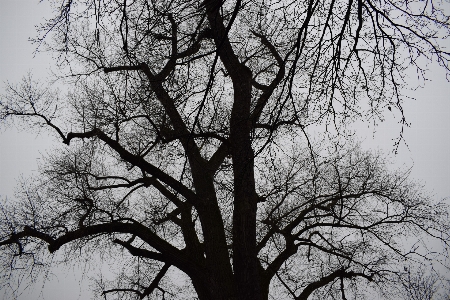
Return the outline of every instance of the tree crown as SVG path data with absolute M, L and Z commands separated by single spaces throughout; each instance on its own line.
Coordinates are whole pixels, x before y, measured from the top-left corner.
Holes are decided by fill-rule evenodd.
M 132 267 L 109 286 L 99 285 L 104 297 L 149 297 L 156 292 L 178 297 L 165 278 L 170 267 L 186 274 L 199 299 L 269 299 L 268 295 L 296 299 L 357 296 L 364 282 L 375 288 L 405 275 L 403 261 L 432 257 L 423 248 L 407 248 L 403 238 L 424 234 L 448 244 L 447 206 L 435 203 L 407 178 L 408 172 L 391 172 L 381 155 L 362 151 L 356 142 L 346 140 L 346 126 L 356 119 L 375 121 L 383 118 L 386 109 L 396 111 L 403 126 L 406 122 L 402 106 L 405 71 L 414 68 L 420 76 L 424 71 L 423 59 L 435 59 L 448 71 L 450 54 L 442 45 L 450 30 L 450 24 L 442 3 L 401 1 L 221 1 L 81 1 L 69 0 L 56 5 L 57 15 L 41 27 L 42 36 L 35 41 L 57 55 L 62 80 L 70 86 L 66 94 L 53 92 L 27 77 L 19 86 L 10 86 L 0 102 L 1 119 L 22 118 L 33 125 L 49 127 L 66 145 L 47 157 L 39 179 L 25 188 L 20 201 L 3 208 L 0 245 L 7 256 L 6 270 L 15 269 L 21 259 L 62 249 L 109 249 L 112 256 L 127 257 Z M 314 139 L 320 130 L 336 137 Z

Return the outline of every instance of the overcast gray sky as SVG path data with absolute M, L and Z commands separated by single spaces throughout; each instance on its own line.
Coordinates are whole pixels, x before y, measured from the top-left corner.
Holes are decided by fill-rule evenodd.
M 45 17 L 50 17 L 50 8 L 46 2 L 40 3 L 36 0 L 0 0 L 0 95 L 4 90 L 4 82 L 18 83 L 24 75 L 31 71 L 35 78 L 44 79 L 48 75 L 52 60 L 49 56 L 43 54 L 33 55 L 35 48 L 27 39 L 36 36 L 35 26 L 41 23 Z M 49 137 L 44 134 L 38 135 L 34 132 L 19 131 L 15 128 L 6 128 L 0 120 L 0 199 L 2 203 L 6 196 L 10 201 L 14 198 L 13 194 L 16 183 L 20 176 L 26 176 L 37 169 L 37 162 L 42 153 L 50 149 L 55 139 Z M 81 273 L 79 269 L 52 268 L 49 274 L 50 281 L 43 287 L 42 280 L 25 289 L 26 281 L 21 287 L 22 292 L 17 300 L 34 300 L 38 299 L 51 300 L 63 299 L 65 300 L 86 299 L 88 294 L 83 292 L 83 286 L 86 291 L 90 289 L 84 281 L 80 283 Z M 0 299 L 8 299 L 3 297 L 10 297 L 5 288 L 4 290 L 0 289 Z
M 445 77 L 445 73 L 435 65 L 430 65 L 429 79 L 424 88 L 409 93 L 418 100 L 404 103 L 407 120 L 411 123 L 411 127 L 405 129 L 404 135 L 408 148 L 402 143 L 398 155 L 394 157 L 398 165 L 413 166 L 412 177 L 424 183 L 429 191 L 434 193 L 437 198 L 450 197 L 450 86 Z M 36 0 L 0 0 L 0 83 L 0 95 L 3 91 L 4 82 L 8 80 L 12 83 L 17 82 L 31 70 L 35 78 L 46 78 L 53 59 L 44 54 L 33 55 L 34 47 L 27 39 L 36 35 L 34 26 L 42 22 L 43 18 L 51 16 L 47 3 L 40 3 Z M 15 128 L 6 128 L 0 121 L 0 199 L 8 198 L 13 200 L 13 192 L 15 184 L 22 174 L 26 176 L 36 169 L 40 154 L 51 148 L 54 140 L 42 134 L 37 136 L 35 132 L 19 131 Z M 360 137 L 365 140 L 364 147 L 380 148 L 387 152 L 393 152 L 393 139 L 398 136 L 400 127 L 388 112 L 387 120 L 378 127 L 374 137 L 372 135 L 372 129 L 367 129 L 365 125 L 358 128 Z M 65 281 L 61 278 L 57 281 L 44 289 L 39 299 L 82 299 L 76 279 L 69 274 Z M 19 299 L 38 299 L 39 295 L 34 293 L 43 290 L 38 287 L 30 293 L 24 293 Z M 410 74 L 412 84 L 417 84 L 414 74 Z
M 45 2 L 37 5 L 38 1 L 28 0 L 0 0 L 0 79 L 1 83 L 0 94 L 4 91 L 5 82 L 18 83 L 24 75 L 31 71 L 38 78 L 45 77 L 51 64 L 50 57 L 43 55 L 33 56 L 34 47 L 27 39 L 36 35 L 35 25 L 39 24 L 44 16 L 49 16 L 50 9 Z M 37 167 L 36 160 L 39 156 L 39 151 L 44 151 L 49 145 L 46 136 L 38 136 L 34 133 L 28 132 L 19 132 L 14 128 L 5 128 L 4 124 L 0 123 L 0 195 L 12 197 L 16 180 L 22 174 L 26 174 Z

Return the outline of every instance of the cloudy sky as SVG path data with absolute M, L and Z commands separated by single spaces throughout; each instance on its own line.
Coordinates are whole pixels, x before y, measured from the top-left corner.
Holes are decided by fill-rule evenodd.
M 432 63 L 428 75 L 429 80 L 424 87 L 408 93 L 417 100 L 404 103 L 407 120 L 411 123 L 411 128 L 406 128 L 404 136 L 407 146 L 402 144 L 397 155 L 393 157 L 396 166 L 413 167 L 411 176 L 425 184 L 427 190 L 434 194 L 436 198 L 450 197 L 450 83 L 446 80 L 444 72 Z M 45 79 L 52 64 L 52 58 L 42 53 L 34 54 L 35 47 L 27 39 L 36 35 L 34 26 L 42 22 L 44 18 L 51 16 L 47 3 L 40 3 L 36 0 L 0 0 L 0 95 L 4 89 L 4 82 L 8 81 L 12 83 L 19 82 L 22 77 L 30 71 L 37 78 Z M 0 122 L 0 198 L 3 202 L 6 197 L 10 200 L 14 198 L 14 188 L 18 179 L 22 176 L 26 176 L 37 169 L 37 164 L 40 154 L 52 148 L 55 139 L 42 134 L 9 128 Z M 30 292 L 26 292 L 18 299 L 37 299 L 39 294 L 40 299 L 60 299 L 63 292 L 65 300 L 83 298 L 76 278 L 71 275 L 69 271 L 45 288 L 36 287 Z M 393 141 L 398 135 L 400 127 L 388 112 L 385 122 L 381 123 L 373 135 L 373 129 L 367 129 L 365 124 L 358 128 L 359 135 L 364 141 L 363 146 L 367 148 L 379 148 L 389 153 L 393 151 Z M 410 74 L 412 87 L 417 84 L 414 73 Z M 447 44 L 450 49 L 450 40 Z

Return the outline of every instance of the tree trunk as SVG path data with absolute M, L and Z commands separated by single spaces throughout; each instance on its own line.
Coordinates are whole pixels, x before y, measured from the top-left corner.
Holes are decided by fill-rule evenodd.
M 235 80 L 233 82 L 235 94 L 234 95 L 234 103 L 230 120 L 230 139 L 232 148 L 231 150 L 233 162 L 234 180 L 235 193 L 234 200 L 233 227 L 233 260 L 234 272 L 236 280 L 238 299 L 253 299 L 258 300 L 263 299 L 261 288 L 261 283 L 259 271 L 259 262 L 257 258 L 256 234 L 257 195 L 255 190 L 254 167 L 254 152 L 252 148 L 250 135 L 251 131 L 250 111 L 251 97 L 251 71 L 241 64 L 239 67 L 240 71 L 239 81 Z

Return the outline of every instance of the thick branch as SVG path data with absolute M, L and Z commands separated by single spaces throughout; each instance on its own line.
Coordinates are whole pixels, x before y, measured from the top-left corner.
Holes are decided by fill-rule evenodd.
M 134 155 L 121 146 L 119 143 L 108 136 L 99 129 L 94 129 L 90 131 L 83 133 L 69 133 L 63 143 L 69 144 L 72 138 L 87 138 L 96 136 L 103 141 L 120 155 L 120 157 L 131 164 L 136 166 L 147 172 L 163 182 L 168 185 L 194 204 L 197 202 L 197 198 L 194 192 L 185 186 L 180 182 L 167 174 L 158 168 L 149 163 L 141 157 Z M 154 181 L 154 186 L 158 188 L 156 183 Z
M 227 156 L 230 155 L 229 143 L 227 142 L 223 142 L 212 156 L 208 162 L 208 169 L 213 172 L 217 171 Z
M 298 246 L 294 244 L 293 239 L 289 237 L 285 237 L 286 239 L 286 246 L 284 250 L 270 263 L 266 270 L 264 274 L 268 282 L 270 282 L 270 281 L 286 260 L 297 252 Z
M 144 249 L 138 248 L 131 245 L 131 243 L 127 242 L 118 239 L 114 239 L 113 242 L 122 246 L 128 250 L 130 254 L 134 256 L 143 257 L 158 261 L 165 262 L 167 261 L 167 259 L 163 254 L 156 252 L 151 251 Z
M 323 277 L 317 281 L 313 282 L 309 284 L 308 285 L 299 296 L 294 299 L 299 300 L 307 300 L 308 298 L 311 294 L 313 292 L 317 289 L 322 287 L 330 283 L 336 279 L 339 278 L 346 278 L 361 277 L 365 278 L 370 281 L 374 280 L 372 279 L 373 275 L 367 275 L 363 273 L 361 273 L 350 271 L 346 272 L 344 268 L 337 270 L 332 273 L 328 275 Z
M 154 289 L 158 287 L 160 281 L 166 273 L 170 267 L 172 265 L 168 264 L 165 264 L 162 269 L 161 269 L 153 280 L 151 284 L 145 289 L 140 298 L 141 299 L 142 299 L 149 295 L 153 292 Z
M 29 237 L 37 238 L 47 243 L 49 251 L 52 253 L 58 250 L 64 245 L 74 241 L 98 235 L 121 233 L 133 234 L 161 253 L 161 256 L 156 253 L 146 252 L 139 252 L 142 254 L 149 255 L 154 259 L 168 261 L 187 273 L 203 274 L 204 270 L 201 266 L 201 262 L 195 261 L 192 257 L 188 257 L 184 251 L 176 248 L 143 225 L 138 223 L 111 222 L 107 223 L 88 226 L 66 233 L 59 237 L 54 238 L 47 234 L 27 226 L 25 226 L 22 232 L 12 234 L 8 239 L 0 242 L 0 246 L 12 244 L 21 244 L 20 240 Z M 134 252 L 143 251 L 142 249 L 138 249 L 116 239 L 114 242 L 121 245 Z
M 251 31 L 254 35 L 260 38 L 263 45 L 267 47 L 271 53 L 275 58 L 278 64 L 279 68 L 278 72 L 276 76 L 272 81 L 269 86 L 266 86 L 258 83 L 254 79 L 252 83 L 256 88 L 263 90 L 263 93 L 257 101 L 256 105 L 251 117 L 251 118 L 255 124 L 257 122 L 266 104 L 276 88 L 285 76 L 285 64 L 283 60 L 276 49 L 269 41 L 264 35 L 256 33 L 257 32 Z
M 128 65 L 126 66 L 122 66 L 108 67 L 104 67 L 103 69 L 105 73 L 115 72 L 120 71 L 129 71 L 138 70 L 142 70 L 142 69 L 141 65 L 132 66 L 128 66 Z
M 155 76 L 158 81 L 162 81 L 174 70 L 176 63 L 177 51 L 177 26 L 172 14 L 168 14 L 167 17 L 168 17 L 172 27 L 172 35 L 171 39 L 172 43 L 172 48 L 171 50 L 172 52 L 169 59 L 166 64 L 160 72 L 160 73 Z
M 218 9 L 221 7 L 221 0 L 207 0 L 205 5 L 207 9 L 208 18 L 214 37 L 214 41 L 216 46 L 217 52 L 227 71 L 227 72 L 235 83 L 239 81 L 244 72 L 246 73 L 245 66 L 241 64 L 231 45 L 230 41 L 228 37 L 228 33 L 234 21 L 241 6 L 241 0 L 237 1 L 234 10 L 226 29 L 224 25 L 224 19 L 220 14 Z M 214 10 L 210 8 L 214 6 Z
M 154 184 L 152 183 L 157 179 L 150 177 L 142 177 L 144 178 L 139 178 L 133 181 L 129 181 L 128 183 L 120 184 L 105 185 L 101 186 L 93 187 L 89 187 L 90 190 L 101 190 L 119 188 L 129 188 L 134 186 L 138 184 L 142 184 L 147 187 Z

